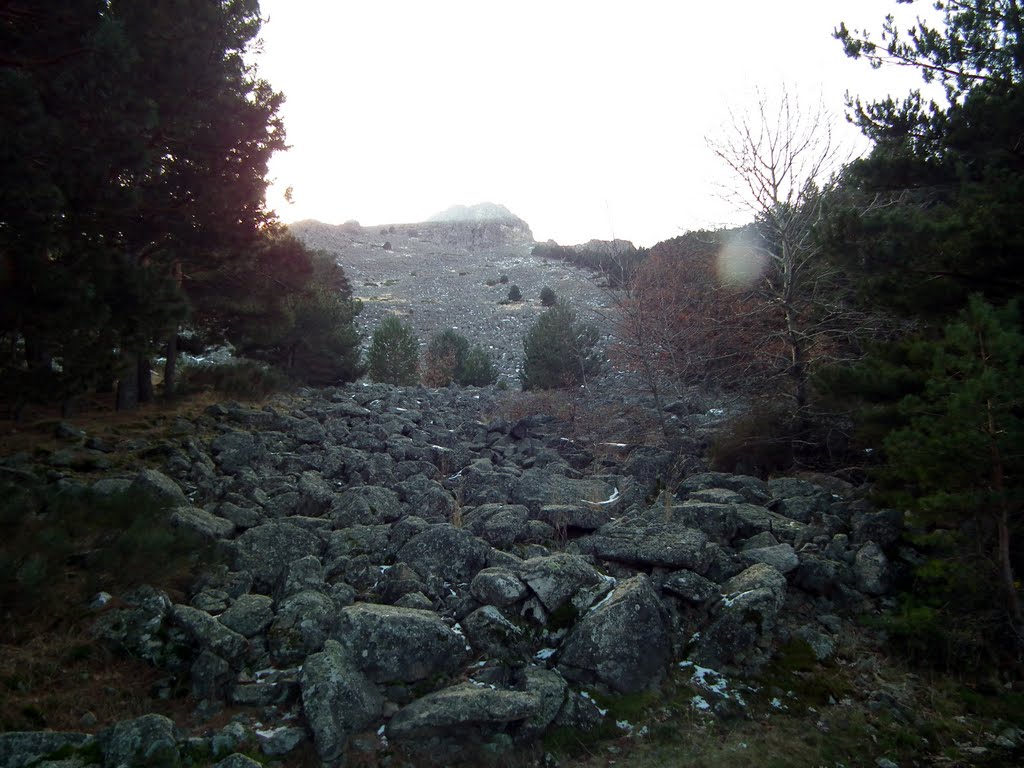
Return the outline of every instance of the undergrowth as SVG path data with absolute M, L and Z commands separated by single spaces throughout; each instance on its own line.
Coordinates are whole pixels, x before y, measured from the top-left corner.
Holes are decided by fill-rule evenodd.
M 0 730 L 82 729 L 81 717 L 88 711 L 97 725 L 174 706 L 174 702 L 154 703 L 149 690 L 161 675 L 156 669 L 137 661 L 122 658 L 93 639 L 88 628 L 95 613 L 89 607 L 90 598 L 102 589 L 116 595 L 140 584 L 152 584 L 180 600 L 196 571 L 217 559 L 214 550 L 190 531 L 171 526 L 166 509 L 127 491 L 101 495 L 77 484 L 58 485 L 28 480 L 25 472 L 15 480 L 0 476 L 0 620 Z

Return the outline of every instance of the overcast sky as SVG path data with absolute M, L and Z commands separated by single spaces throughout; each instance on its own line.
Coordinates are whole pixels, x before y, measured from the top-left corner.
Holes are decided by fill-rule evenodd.
M 834 113 L 837 132 L 853 147 L 865 147 L 856 130 L 845 123 L 844 93 L 876 98 L 890 93 L 902 96 L 921 82 L 909 69 L 872 70 L 866 62 L 849 60 L 831 34 L 840 21 L 878 33 L 886 12 L 912 21 L 920 3 L 908 11 L 891 0 L 742 0 L 691 2 L 680 0 L 515 0 L 432 1 L 262 0 L 264 52 L 256 59 L 260 74 L 287 96 L 283 114 L 291 147 L 272 161 L 269 203 L 286 222 L 309 218 L 334 223 L 354 219 L 365 225 L 420 221 L 454 204 L 501 203 L 530 224 L 537 239 L 569 244 L 619 236 L 645 246 L 691 229 L 744 223 L 748 217 L 723 201 L 720 188 L 729 181 L 705 140 L 721 134 L 731 110 L 741 112 L 757 88 L 772 95 L 784 86 L 809 106 L 821 101 Z M 282 198 L 288 186 L 293 187 L 293 205 Z

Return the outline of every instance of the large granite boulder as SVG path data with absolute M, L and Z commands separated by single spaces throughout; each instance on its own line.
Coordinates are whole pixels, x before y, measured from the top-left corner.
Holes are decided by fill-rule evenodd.
M 388 737 L 398 742 L 417 741 L 429 736 L 444 735 L 454 736 L 463 741 L 484 738 L 490 734 L 509 731 L 510 726 L 520 723 L 538 713 L 541 702 L 536 692 L 504 690 L 468 682 L 440 690 L 418 699 L 397 712 L 386 728 Z
M 276 587 L 281 576 L 288 564 L 308 555 L 320 555 L 323 545 L 321 540 L 316 534 L 290 522 L 280 521 L 271 521 L 245 531 L 234 542 L 234 565 L 236 569 L 251 573 L 256 586 L 270 593 Z
M 736 669 L 746 673 L 755 671 L 770 657 L 773 634 L 778 615 L 786 597 L 786 579 L 778 570 L 765 563 L 756 563 L 722 585 L 722 600 L 714 607 L 712 623 L 700 632 L 692 658 L 699 665 L 717 670 Z
M 558 657 L 558 669 L 566 679 L 585 685 L 598 685 L 616 693 L 636 693 L 653 687 L 661 681 L 667 669 L 672 648 L 670 623 L 666 611 L 646 576 L 641 574 L 622 583 L 603 601 L 586 614 L 576 625 L 565 640 Z
M 300 680 L 303 710 L 320 758 L 326 762 L 338 760 L 344 751 L 351 736 L 370 726 L 381 714 L 384 701 L 379 691 L 363 674 L 342 646 L 337 641 L 327 640 L 322 651 L 305 659 Z
M 467 531 L 447 524 L 429 526 L 406 542 L 397 552 L 396 559 L 409 565 L 428 583 L 439 581 L 450 584 L 468 584 L 474 575 L 486 565 L 490 548 L 488 544 Z
M 431 611 L 367 603 L 360 603 L 341 609 L 335 637 L 349 653 L 357 665 L 371 680 L 382 683 L 399 682 L 406 683 L 435 679 L 452 673 L 460 667 L 468 654 L 464 636 L 445 624 L 437 614 Z
M 599 558 L 641 567 L 660 567 L 674 569 L 685 569 L 700 573 L 706 572 L 711 557 L 707 549 L 708 537 L 699 530 L 676 525 L 636 521 L 622 524 L 614 522 L 602 527 L 594 534 L 580 539 L 575 543 L 581 551 Z

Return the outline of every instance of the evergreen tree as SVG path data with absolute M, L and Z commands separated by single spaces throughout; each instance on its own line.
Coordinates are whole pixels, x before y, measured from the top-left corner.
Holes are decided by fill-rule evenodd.
M 1015 575 L 1022 566 L 1019 540 L 1024 531 L 1024 391 L 1024 339 L 1017 302 L 997 310 L 975 294 L 958 320 L 947 325 L 942 340 L 927 347 L 931 371 L 922 394 L 906 397 L 901 405 L 909 424 L 891 433 L 885 441 L 890 481 L 902 481 L 911 493 L 907 500 L 923 521 L 967 533 L 970 541 L 960 547 L 957 559 L 972 572 L 989 577 L 995 594 L 999 594 L 1012 632 L 1007 634 L 1024 644 L 1024 623 L 1019 584 Z
M 59 0 L 54 4 L 29 0 L 0 24 L 0 96 L 6 107 L 0 122 L 0 176 L 9 181 L 0 192 L 0 250 L 6 263 L 0 283 L 0 332 L 13 355 L 11 378 L 40 374 L 52 384 L 35 390 L 36 398 L 52 399 L 65 389 L 82 392 L 95 377 L 89 372 L 106 366 L 106 375 L 121 375 L 123 404 L 148 393 L 148 355 L 173 333 L 186 311 L 184 295 L 194 272 L 242 256 L 261 238 L 269 218 L 263 204 L 267 160 L 285 141 L 277 111 L 282 97 L 257 78 L 243 57 L 258 34 L 260 19 L 257 1 L 163 0 L 147 3 Z M 98 350 L 118 348 L 120 359 L 84 354 L 79 345 L 93 340 Z M 85 304 L 82 310 L 51 314 L 48 306 L 54 299 L 66 305 Z
M 383 319 L 374 332 L 367 357 L 368 371 L 371 378 L 375 381 L 406 386 L 415 384 L 418 379 L 418 342 L 412 326 L 402 322 L 397 316 L 392 315 Z
M 595 326 L 577 320 L 575 311 L 563 300 L 542 314 L 524 337 L 524 350 L 525 354 L 522 376 L 523 390 L 538 389 L 565 388 L 583 384 L 598 372 L 604 360 L 603 352 L 598 349 L 599 332 Z
M 557 301 L 557 297 L 553 289 L 547 286 L 544 286 L 541 291 L 539 297 L 542 305 L 546 307 L 554 306 Z
M 424 358 L 424 382 L 429 386 L 441 387 L 450 385 L 453 381 L 463 386 L 486 386 L 497 381 L 497 372 L 494 367 L 490 354 L 477 344 L 471 348 L 468 339 L 450 328 L 433 335 Z
M 456 380 L 460 385 L 482 387 L 497 383 L 498 373 L 494 365 L 491 355 L 479 345 L 474 345 L 467 353 L 456 374 Z
M 890 17 L 883 26 L 884 45 L 876 44 L 867 33 L 841 25 L 836 34 L 850 56 L 867 58 L 874 66 L 889 62 L 919 68 L 925 81 L 943 83 L 949 103 L 929 102 L 916 90 L 900 101 L 892 98 L 869 104 L 852 102 L 852 117 L 874 144 L 870 156 L 851 165 L 843 179 L 850 206 L 832 218 L 833 245 L 846 256 L 844 264 L 864 276 L 864 298 L 929 322 L 941 322 L 966 304 L 968 294 L 979 292 L 999 303 L 1022 292 L 1024 281 L 1024 157 L 1020 152 L 1020 126 L 1024 120 L 1024 34 L 1019 3 L 970 0 L 942 4 L 943 23 L 937 26 L 921 21 L 905 34 Z
M 508 293 L 507 300 L 509 302 L 513 302 L 513 303 L 522 301 L 522 292 L 518 285 L 513 284 L 510 288 Z
M 459 372 L 464 365 L 469 349 L 469 341 L 450 327 L 434 335 L 429 342 L 424 361 L 424 381 L 428 386 L 437 387 L 445 387 L 457 380 Z

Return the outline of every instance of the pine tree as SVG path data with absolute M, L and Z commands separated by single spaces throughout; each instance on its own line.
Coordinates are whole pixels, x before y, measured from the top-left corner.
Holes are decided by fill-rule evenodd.
M 577 321 L 575 312 L 567 302 L 562 301 L 542 314 L 524 337 L 524 350 L 525 354 L 522 376 L 522 386 L 524 390 L 536 389 L 567 388 L 584 383 L 598 372 L 604 360 L 603 352 L 597 348 L 599 337 L 598 329 L 591 324 Z
M 906 483 L 913 507 L 920 518 L 943 527 L 971 531 L 970 539 L 958 552 L 970 570 L 988 572 L 1018 642 L 1024 642 L 1024 617 L 1015 569 L 1020 567 L 1019 537 L 1024 534 L 1024 340 L 1017 302 L 998 310 L 975 295 L 957 320 L 947 325 L 942 341 L 930 345 L 931 369 L 922 394 L 905 398 L 901 405 L 909 425 L 890 434 L 885 443 L 890 479 Z M 995 563 L 994 571 L 986 569 L 986 563 Z
M 371 378 L 375 381 L 405 386 L 416 384 L 418 377 L 418 342 L 412 326 L 404 323 L 396 316 L 392 315 L 383 319 L 375 330 L 367 357 L 368 371 Z

